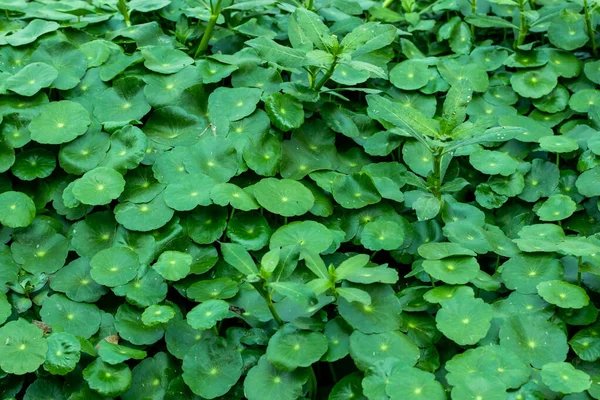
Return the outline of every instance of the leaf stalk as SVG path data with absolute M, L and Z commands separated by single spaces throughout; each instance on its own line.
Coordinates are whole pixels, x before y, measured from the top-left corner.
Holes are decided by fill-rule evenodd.
M 337 65 L 338 60 L 338 56 L 336 53 L 330 66 L 327 70 L 324 75 L 316 84 L 313 88 L 314 90 L 319 91 L 331 77 L 332 76 Z
M 208 47 L 209 42 L 212 37 L 216 23 L 220 14 L 222 0 L 218 0 L 215 6 L 211 10 L 211 15 L 207 24 L 206 29 L 203 34 L 200 42 L 194 54 L 194 58 L 198 58 L 200 55 L 204 54 Z
M 585 22 L 586 26 L 586 30 L 591 42 L 593 55 L 597 57 L 597 47 L 595 37 L 595 33 L 592 24 L 590 12 L 588 5 L 588 1 L 584 0 L 583 3 L 584 7 Z
M 130 27 L 131 25 L 130 17 L 128 11 L 127 12 L 126 0 L 118 0 L 117 8 L 122 15 L 124 19 L 124 21 L 127 27 Z

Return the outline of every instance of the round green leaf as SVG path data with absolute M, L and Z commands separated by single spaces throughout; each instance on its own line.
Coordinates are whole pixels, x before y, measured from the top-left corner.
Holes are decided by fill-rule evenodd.
M 520 70 L 512 74 L 510 81 L 513 89 L 520 95 L 524 97 L 536 99 L 549 94 L 557 86 L 557 77 L 554 71 L 548 67 L 544 67 L 539 69 L 528 69 Z
M 104 363 L 101 359 L 96 359 L 83 370 L 83 377 L 89 386 L 91 388 L 102 395 L 106 396 L 115 397 L 120 395 L 127 391 L 132 382 L 132 373 L 128 366 L 124 364 L 112 365 Z
M 9 322 L 0 328 L 0 367 L 5 373 L 20 375 L 36 371 L 43 364 L 46 359 L 48 348 L 47 340 L 43 338 L 43 331 L 34 325 L 29 323 L 23 319 Z
M 114 210 L 116 220 L 127 229 L 135 231 L 145 232 L 157 229 L 163 227 L 170 221 L 174 214 L 174 210 L 168 207 L 162 194 L 156 197 L 148 203 L 140 203 L 138 204 L 130 202 L 121 203 L 116 206 Z
M 342 207 L 350 209 L 355 209 L 364 207 L 370 204 L 374 204 L 380 201 L 381 197 L 377 190 L 371 177 L 366 173 L 354 173 L 350 175 L 340 175 L 335 178 L 333 184 L 333 197 Z
M 266 219 L 259 212 L 244 212 L 237 213 L 228 221 L 226 235 L 233 242 L 243 245 L 247 250 L 261 250 L 268 242 L 272 231 Z
M 248 373 L 244 383 L 244 394 L 248 400 L 262 400 L 266 398 L 284 400 L 294 400 L 302 397 L 302 388 L 304 384 L 308 379 L 309 373 L 304 369 L 297 369 L 291 372 L 284 372 L 272 366 L 268 361 L 266 356 L 262 356 L 257 363 Z
M 143 311 L 141 318 L 144 325 L 153 326 L 153 325 L 164 324 L 168 322 L 175 317 L 175 311 L 172 307 L 163 305 L 152 305 Z
M 333 242 L 333 233 L 323 225 L 313 221 L 297 221 L 283 226 L 275 231 L 271 237 L 270 246 L 271 249 L 280 247 L 297 245 L 308 248 L 318 253 L 323 252 L 329 248 Z
M 576 211 L 577 207 L 576 203 L 569 196 L 558 194 L 550 196 L 537 210 L 536 213 L 542 221 L 556 221 L 565 219 L 571 216 Z
M 70 300 L 60 294 L 54 294 L 46 299 L 43 303 L 40 313 L 43 322 L 53 327 L 59 327 L 74 335 L 83 337 L 88 339 L 97 332 L 100 326 L 101 316 L 98 307 L 92 304 L 78 303 Z
M 73 187 L 73 194 L 77 200 L 84 204 L 97 205 L 103 205 L 108 204 L 122 193 L 125 187 L 125 181 L 122 175 L 113 169 L 104 167 L 99 167 L 87 172 L 80 178 L 75 181 Z
M 192 64 L 194 60 L 183 52 L 182 51 L 162 46 L 148 46 L 141 49 L 142 56 L 144 57 L 144 66 L 152 71 L 164 74 L 172 74 L 178 72 L 188 65 Z
M 293 331 L 287 331 L 281 328 L 269 341 L 266 355 L 269 362 L 280 370 L 287 371 L 293 371 L 299 367 L 307 367 L 316 362 L 326 353 L 328 346 L 328 339 L 322 334 L 317 332 Z
M 557 280 L 551 280 L 542 282 L 537 285 L 538 294 L 547 302 L 562 308 L 568 308 L 579 309 L 588 305 L 590 299 L 585 290 L 579 286 L 573 285 L 563 281 Z
M 510 318 L 506 319 L 500 329 L 499 335 L 500 339 L 500 346 L 511 350 L 517 354 L 524 360 L 537 368 L 541 368 L 545 363 L 564 361 L 567 355 L 569 348 L 564 332 L 556 325 L 551 322 L 545 320 L 544 316 L 536 315 L 518 315 Z
M 350 354 L 359 369 L 365 371 L 378 362 L 390 358 L 395 358 L 403 362 L 408 366 L 412 366 L 416 364 L 420 354 L 418 347 L 410 340 L 406 334 L 398 331 L 394 331 L 372 334 L 366 334 L 359 331 L 354 331 L 350 337 Z
M 75 336 L 70 333 L 64 332 L 57 332 L 49 336 L 47 340 L 48 348 L 46 359 L 43 365 L 44 369 L 54 375 L 65 375 L 74 370 L 80 359 L 81 346 L 79 341 Z
M 161 325 L 148 326 L 142 323 L 142 310 L 125 303 L 119 307 L 115 316 L 115 327 L 120 336 L 124 339 L 136 345 L 147 345 L 155 343 L 163 337 L 164 331 Z
M 526 294 L 537 293 L 537 285 L 545 281 L 560 280 L 563 274 L 563 268 L 559 260 L 550 256 L 542 255 L 530 255 L 524 254 L 511 258 L 502 265 L 502 271 L 501 275 L 506 287 L 517 292 Z
M 401 306 L 399 301 L 391 287 L 387 285 L 379 284 L 373 284 L 369 285 L 354 285 L 354 287 L 361 289 L 367 292 L 371 298 L 371 304 L 367 305 L 357 302 L 350 302 L 342 298 L 338 298 L 338 307 L 340 315 L 346 322 L 354 328 L 364 333 L 380 333 L 399 329 L 400 325 L 400 318 Z
M 539 139 L 540 147 L 545 150 L 550 152 L 557 153 L 565 153 L 577 150 L 579 147 L 578 143 L 574 140 L 568 137 L 564 136 L 546 136 Z
M 209 280 L 205 280 L 197 282 L 189 286 L 186 292 L 186 296 L 198 302 L 202 302 L 213 299 L 227 299 L 236 295 L 238 291 L 238 284 L 233 280 L 229 278 L 216 278 Z
M 553 391 L 567 394 L 570 393 L 577 393 L 582 392 L 590 388 L 591 384 L 590 376 L 585 372 L 575 369 L 572 364 L 564 362 L 551 362 L 543 366 L 541 372 L 541 376 L 543 383 L 549 387 Z
M 98 283 L 105 286 L 113 287 L 126 284 L 136 277 L 138 269 L 140 268 L 140 262 L 137 254 L 131 249 L 123 247 L 111 247 L 97 253 L 90 261 L 91 269 L 90 274 L 93 279 Z
M 210 299 L 192 308 L 186 317 L 187 321 L 194 329 L 205 330 L 209 329 L 216 325 L 217 322 L 222 320 L 228 316 L 229 312 L 229 304 L 222 300 L 214 300 Z
M 253 192 L 259 204 L 267 210 L 272 213 L 288 217 L 302 215 L 309 211 L 314 204 L 314 197 L 311 191 L 299 182 L 288 179 L 264 178 L 253 186 Z
M 98 345 L 98 355 L 103 362 L 112 365 L 116 365 L 131 359 L 141 360 L 145 358 L 147 354 L 145 351 L 135 349 L 125 346 L 112 343 L 102 339 Z
M 477 261 L 475 257 L 450 257 L 439 260 L 427 260 L 423 261 L 423 269 L 434 278 L 449 284 L 464 284 L 475 278 L 480 270 Z
M 43 148 L 35 148 L 22 151 L 18 154 L 14 163 L 11 168 L 11 172 L 18 178 L 25 181 L 30 181 L 39 178 L 41 179 L 49 177 L 56 167 L 55 154 Z
M 394 369 L 389 379 L 390 383 L 386 386 L 385 390 L 392 400 L 419 400 L 425 398 L 429 400 L 443 400 L 447 398 L 441 384 L 435 380 L 435 376 L 431 373 L 407 366 Z
M 188 211 L 193 210 L 197 205 L 207 206 L 212 203 L 210 196 L 211 190 L 217 182 L 214 179 L 200 173 L 191 174 L 186 177 L 168 185 L 164 193 L 164 199 L 166 204 L 171 208 L 178 211 Z
M 183 360 L 183 379 L 193 392 L 199 396 L 210 399 L 223 395 L 228 392 L 233 385 L 238 381 L 242 373 L 243 363 L 241 355 L 237 348 L 231 343 L 221 337 L 217 337 L 204 340 L 193 346 L 185 356 Z
M 287 131 L 300 127 L 304 121 L 304 110 L 302 106 L 302 103 L 295 98 L 287 94 L 273 93 L 265 100 L 265 109 L 272 123 L 278 128 L 283 131 Z
M 59 144 L 69 142 L 82 135 L 86 132 L 91 121 L 88 111 L 81 104 L 66 100 L 49 103 L 42 108 L 39 115 L 33 119 L 29 126 L 32 140 L 44 144 Z
M 176 281 L 184 278 L 189 274 L 192 261 L 192 256 L 189 254 L 176 251 L 164 251 L 159 257 L 157 262 L 153 266 L 154 270 L 160 274 L 166 280 Z
M 590 107 L 600 105 L 600 91 L 595 89 L 582 89 L 574 93 L 569 100 L 569 107 L 576 112 L 580 112 L 584 113 L 588 111 Z
M 419 89 L 426 85 L 429 81 L 431 74 L 428 68 L 428 64 L 422 60 L 414 59 L 409 59 L 398 64 L 393 68 L 391 69 L 389 77 L 391 83 L 399 89 L 408 90 L 414 90 Z
M 373 251 L 384 250 L 389 251 L 397 249 L 401 246 L 404 241 L 405 234 L 402 226 L 396 222 L 387 220 L 381 218 L 377 220 L 367 223 L 364 227 L 360 237 L 361 244 L 366 248 Z
M 452 298 L 441 302 L 441 308 L 436 315 L 436 326 L 444 335 L 458 344 L 463 345 L 471 345 L 475 344 L 480 340 L 485 337 L 491 325 L 490 322 L 493 316 L 492 307 L 479 298 L 474 298 L 466 296 L 455 296 Z
M 39 62 L 35 62 L 27 65 L 15 74 L 6 80 L 6 88 L 22 96 L 32 96 L 42 89 L 50 86 L 58 76 L 58 71 L 53 67 L 47 64 Z
M 259 206 L 253 196 L 243 189 L 231 183 L 221 183 L 214 186 L 211 191 L 211 197 L 214 203 L 222 206 L 226 206 L 230 204 L 233 208 L 245 211 L 253 210 L 259 208 Z
M 0 223 L 5 226 L 12 228 L 26 227 L 32 223 L 36 214 L 36 208 L 34 203 L 29 196 L 21 192 L 9 191 L 0 194 Z
M 510 156 L 501 152 L 486 150 L 479 150 L 470 154 L 469 161 L 474 168 L 483 173 L 490 175 L 495 175 L 499 174 L 504 176 L 508 176 L 514 173 L 518 165 L 516 161 Z

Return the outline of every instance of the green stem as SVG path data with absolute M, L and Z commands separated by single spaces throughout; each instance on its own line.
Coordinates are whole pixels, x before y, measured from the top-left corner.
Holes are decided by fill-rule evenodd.
M 337 377 L 333 364 L 334 363 L 330 363 L 332 362 L 328 363 L 329 368 L 332 378 L 332 380 L 335 382 L 333 383 L 337 383 L 338 380 Z
M 591 16 L 589 11 L 588 4 L 587 0 L 583 0 L 584 6 L 584 10 L 586 27 L 587 33 L 590 38 L 590 41 L 592 45 L 592 49 L 594 56 L 597 56 L 597 49 L 594 30 L 592 26 Z
M 384 0 L 383 4 L 382 2 L 382 7 L 384 8 L 388 8 L 393 2 L 395 0 Z
M 306 3 L 306 7 L 304 7 L 308 10 L 312 10 L 313 9 L 314 1 L 315 0 L 307 0 Z
M 578 267 L 577 278 L 577 282 L 578 286 L 581 286 L 581 276 L 582 260 L 582 256 L 579 256 L 578 259 Z
M 211 11 L 211 15 L 208 22 L 206 29 L 203 34 L 202 38 L 198 46 L 194 55 L 194 58 L 196 58 L 207 50 L 209 41 L 212 37 L 215 25 L 220 14 L 220 7 L 222 0 L 217 0 L 216 6 Z
M 527 34 L 527 30 L 528 30 L 526 18 L 524 13 L 525 11 L 525 0 L 520 0 L 519 2 L 520 20 L 520 24 L 518 40 L 515 47 L 517 47 L 523 45 Z
M 443 155 L 438 151 L 432 156 L 434 157 L 433 162 L 434 186 L 433 190 L 433 194 L 441 201 L 441 188 L 442 184 L 441 169 L 442 159 Z
M 274 319 L 279 326 L 283 326 L 283 322 L 279 316 L 273 304 L 271 295 L 268 290 L 267 291 L 263 285 L 263 282 L 251 282 L 252 285 L 266 302 L 268 308 Z
M 556 155 L 556 159 L 555 164 L 558 169 L 560 165 L 560 153 L 557 153 Z
M 477 8 L 477 0 L 471 0 L 471 14 L 476 14 Z M 471 30 L 471 33 L 473 37 L 473 42 L 475 39 L 475 27 L 472 23 L 470 26 Z
M 433 276 L 432 278 L 430 274 L 429 276 L 430 280 L 430 282 L 433 288 L 436 288 L 436 286 Z
M 309 370 L 310 375 L 309 378 L 309 398 L 314 399 L 312 400 L 316 399 L 317 395 L 317 387 L 318 389 L 317 383 L 317 379 L 313 368 L 311 364 L 311 366 Z
M 329 79 L 330 79 L 334 72 L 335 68 L 337 65 L 338 58 L 337 53 L 334 57 L 332 62 L 330 66 L 323 76 L 316 84 L 313 88 L 314 90 L 319 91 Z
M 120 13 L 123 15 L 125 23 L 127 27 L 131 26 L 130 18 L 129 14 L 127 10 L 126 1 L 124 0 L 119 0 L 118 3 L 117 7 Z
M 232 208 L 229 218 L 229 220 L 230 222 L 233 217 L 235 212 L 235 208 L 232 207 Z

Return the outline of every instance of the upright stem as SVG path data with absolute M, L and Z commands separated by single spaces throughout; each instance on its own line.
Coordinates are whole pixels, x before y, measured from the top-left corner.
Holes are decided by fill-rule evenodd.
M 119 0 L 118 3 L 117 7 L 120 13 L 123 15 L 125 23 L 127 27 L 131 26 L 130 18 L 129 14 L 127 10 L 126 1 L 124 0 Z
M 583 0 L 584 6 L 584 10 L 586 27 L 587 33 L 590 38 L 591 43 L 592 45 L 592 49 L 594 56 L 597 56 L 597 49 L 594 30 L 592 26 L 591 16 L 589 12 L 588 4 L 588 0 Z
M 337 53 L 334 57 L 332 62 L 330 66 L 323 77 L 319 80 L 313 88 L 314 90 L 319 91 L 329 79 L 330 79 L 334 72 L 335 68 L 337 65 L 338 58 Z
M 471 13 L 474 14 L 476 13 L 477 9 L 477 0 L 471 0 Z M 473 42 L 475 39 L 475 27 L 472 23 L 470 26 L 471 30 L 471 33 L 473 37 Z
M 441 202 L 441 188 L 442 184 L 441 169 L 442 159 L 443 155 L 438 150 L 433 156 L 433 164 L 434 184 L 433 193 Z
M 266 302 L 268 308 L 274 319 L 279 326 L 283 326 L 283 322 L 279 316 L 273 304 L 271 295 L 268 290 L 266 290 L 264 286 L 262 281 L 258 282 L 251 282 L 252 285 Z
M 525 0 L 520 0 L 519 2 L 520 20 L 520 26 L 518 39 L 517 43 L 515 47 L 517 47 L 523 45 L 524 43 L 528 28 L 526 18 L 524 13 L 525 11 Z
M 211 11 L 211 15 L 208 22 L 206 29 L 203 34 L 202 38 L 194 55 L 194 59 L 195 58 L 204 53 L 208 47 L 208 44 L 212 36 L 214 29 L 216 23 L 220 13 L 220 8 L 222 0 L 217 0 L 215 7 Z
M 395 0 L 384 0 L 383 4 L 382 2 L 382 7 L 384 8 L 388 8 L 393 2 Z
M 311 10 L 313 9 L 314 1 L 315 0 L 307 0 L 306 3 L 306 8 L 307 10 Z

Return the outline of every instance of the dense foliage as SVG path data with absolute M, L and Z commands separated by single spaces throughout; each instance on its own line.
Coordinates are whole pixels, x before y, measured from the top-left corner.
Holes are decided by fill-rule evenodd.
M 50 399 L 246 399 L 253 400 L 333 399 L 405 400 L 600 399 L 600 323 L 596 306 L 600 291 L 600 73 L 594 30 L 599 17 L 595 0 L 386 0 L 382 3 L 368 0 L 104 0 L 1 0 L 0 69 L 0 389 L 1 398 Z

